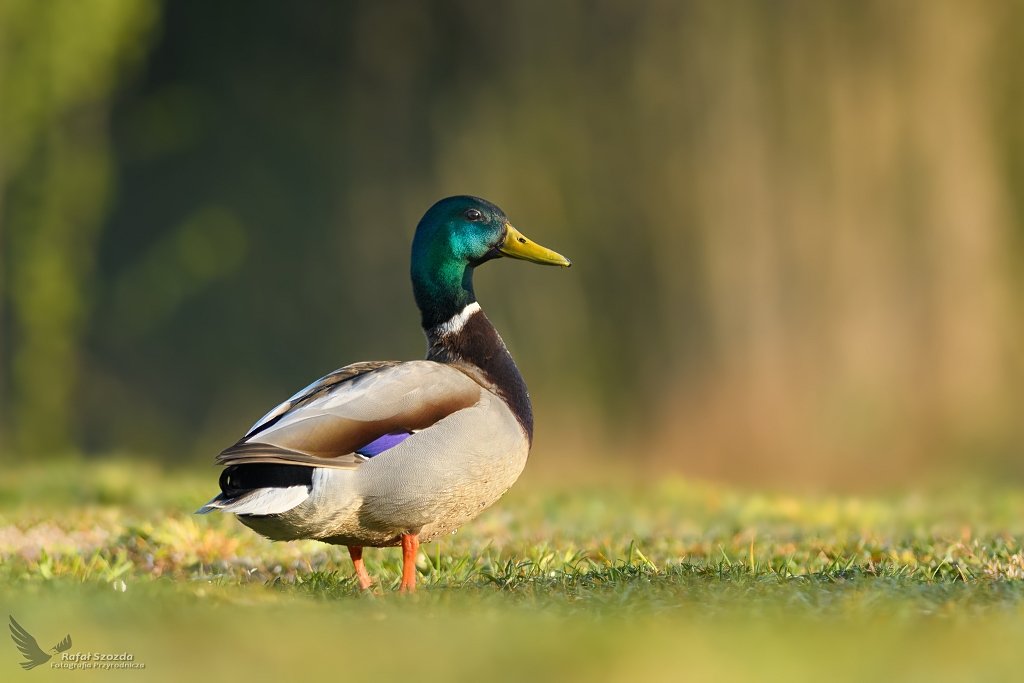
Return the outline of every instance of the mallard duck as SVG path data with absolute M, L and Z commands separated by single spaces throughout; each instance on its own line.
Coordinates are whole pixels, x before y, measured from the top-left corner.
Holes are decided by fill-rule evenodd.
M 361 557 L 364 547 L 403 547 L 402 592 L 415 590 L 415 564 L 419 545 L 447 535 L 481 514 L 510 488 L 525 467 L 533 435 L 533 413 L 528 389 L 507 348 L 476 300 L 472 279 L 475 267 L 495 258 L 508 257 L 549 265 L 570 267 L 570 260 L 523 237 L 495 204 L 472 196 L 455 196 L 434 203 L 419 222 L 412 245 L 411 278 L 427 346 L 426 360 L 361 362 L 343 367 L 311 384 L 263 416 L 237 443 L 220 453 L 216 461 L 225 467 L 219 478 L 221 492 L 196 512 L 204 514 L 217 510 L 235 515 L 244 525 L 273 540 L 312 539 L 348 547 L 361 589 L 373 585 Z

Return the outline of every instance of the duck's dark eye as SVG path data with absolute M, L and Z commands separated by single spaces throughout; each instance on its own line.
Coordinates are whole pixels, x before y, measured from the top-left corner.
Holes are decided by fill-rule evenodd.
M 479 221 L 483 219 L 483 214 L 479 210 L 470 208 L 466 211 L 464 215 L 468 220 L 473 221 Z

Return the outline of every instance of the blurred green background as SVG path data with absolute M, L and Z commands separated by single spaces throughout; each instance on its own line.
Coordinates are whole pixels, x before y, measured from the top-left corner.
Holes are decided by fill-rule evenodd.
M 1024 480 L 1024 337 L 1024 4 L 1010 0 L 887 2 L 492 1 L 234 2 L 131 0 L 0 0 L 0 443 L 7 459 L 121 453 L 173 463 L 206 463 L 272 405 L 329 370 L 357 360 L 422 357 L 424 346 L 407 276 L 410 241 L 418 218 L 438 197 L 467 192 L 495 201 L 525 234 L 573 258 L 570 272 L 499 261 L 478 270 L 477 293 L 530 384 L 538 417 L 533 469 L 666 471 L 748 483 L 840 489 L 901 485 L 956 474 Z

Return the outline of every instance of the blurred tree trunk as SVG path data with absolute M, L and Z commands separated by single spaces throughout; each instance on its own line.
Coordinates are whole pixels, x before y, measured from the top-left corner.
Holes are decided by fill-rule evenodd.
M 21 453 L 54 453 L 73 449 L 71 400 L 76 384 L 80 330 L 86 309 L 96 234 L 109 193 L 111 170 L 106 120 L 109 98 L 123 65 L 138 61 L 157 11 L 153 0 L 63 0 L 42 3 L 29 0 L 7 0 L 0 4 L 0 226 L 0 254 L 0 313 L 8 323 L 0 331 L 0 405 L 8 424 L 5 445 Z

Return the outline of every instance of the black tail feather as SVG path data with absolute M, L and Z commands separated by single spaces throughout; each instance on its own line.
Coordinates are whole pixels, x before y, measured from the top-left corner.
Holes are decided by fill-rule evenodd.
M 229 498 L 234 498 L 249 491 L 260 488 L 282 488 L 301 485 L 312 486 L 312 477 L 314 468 L 306 466 L 269 463 L 251 463 L 227 467 L 221 474 L 219 482 L 222 492 Z

